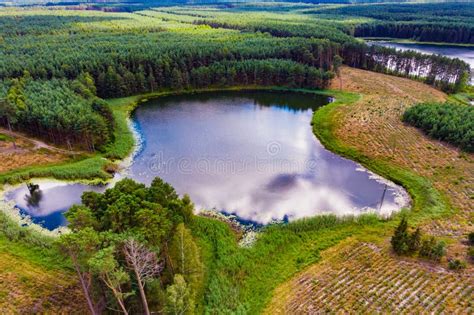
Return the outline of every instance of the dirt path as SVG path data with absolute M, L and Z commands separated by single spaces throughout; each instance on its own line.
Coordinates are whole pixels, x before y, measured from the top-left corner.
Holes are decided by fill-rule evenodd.
M 310 267 L 276 289 L 273 297 L 266 310 L 265 314 L 314 314 L 328 311 L 332 313 L 414 313 L 467 313 L 474 312 L 471 298 L 474 291 L 472 280 L 474 276 L 472 265 L 462 274 L 448 271 L 442 267 L 413 260 L 401 259 L 390 254 L 389 242 L 387 238 L 383 243 L 377 245 L 354 240 L 339 245 L 323 253 L 322 262 Z M 429 138 L 416 129 L 403 124 L 400 118 L 406 108 L 422 101 L 444 101 L 447 95 L 426 85 L 406 79 L 345 67 L 342 70 L 343 90 L 360 93 L 363 97 L 354 104 L 338 107 L 336 111 L 337 123 L 335 135 L 347 145 L 355 148 L 370 158 L 384 160 L 410 170 L 429 179 L 437 189 L 445 195 L 457 211 L 453 216 L 428 223 L 422 227 L 425 233 L 454 238 L 447 255 L 459 255 L 465 261 L 467 248 L 461 241 L 469 231 L 474 231 L 474 155 L 463 153 L 451 146 Z M 338 79 L 331 88 L 339 89 Z
M 10 132 L 9 130 L 0 128 L 0 133 L 3 134 L 13 137 L 17 139 L 21 139 L 34 145 L 33 150 L 44 149 L 46 149 L 50 151 L 62 153 L 67 154 L 79 154 L 82 152 L 76 151 L 72 151 L 59 148 L 48 144 L 40 140 L 25 136 L 20 133 L 16 132 Z M 13 151 L 15 150 L 13 147 Z
M 8 130 L 0 129 L 0 133 L 16 138 L 16 149 L 10 141 L 0 141 L 0 173 L 7 172 L 13 170 L 30 166 L 44 165 L 66 161 L 74 153 L 81 153 L 79 152 L 72 152 L 52 146 L 38 140 L 29 138 L 23 135 L 16 133 L 10 133 Z

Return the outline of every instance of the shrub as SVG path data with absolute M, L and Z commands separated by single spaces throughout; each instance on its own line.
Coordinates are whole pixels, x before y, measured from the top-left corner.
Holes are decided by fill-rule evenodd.
M 391 239 L 391 242 L 393 250 L 399 255 L 405 254 L 409 252 L 409 248 L 408 243 L 409 243 L 408 224 L 406 218 L 402 218 L 401 222 L 400 223 L 397 227 Z
M 408 230 L 408 223 L 406 219 L 402 218 L 401 222 L 396 229 L 391 239 L 392 249 L 399 255 L 408 254 L 412 254 L 418 251 L 420 247 L 421 243 L 421 231 L 418 227 L 414 232 L 410 234 Z
M 431 237 L 423 240 L 420 248 L 419 255 L 426 258 L 437 261 L 440 261 L 442 257 L 446 254 L 446 245 L 444 241 L 436 241 L 435 237 Z
M 470 245 L 474 245 L 474 232 L 472 232 L 468 234 L 468 240 Z
M 459 270 L 464 269 L 466 268 L 466 264 L 465 262 L 458 259 L 452 259 L 454 260 L 450 260 L 448 264 L 449 269 L 454 270 Z
M 417 228 L 414 233 L 411 234 L 409 239 L 408 248 L 409 246 L 409 251 L 413 253 L 418 251 L 420 249 L 421 243 L 421 230 L 418 228 Z

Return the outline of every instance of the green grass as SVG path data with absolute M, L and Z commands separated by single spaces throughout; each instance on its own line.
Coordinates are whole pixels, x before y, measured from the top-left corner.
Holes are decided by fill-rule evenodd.
M 9 142 L 13 140 L 13 138 L 7 135 L 0 133 L 0 141 L 4 141 L 7 142 L 7 141 Z
M 412 198 L 413 203 L 411 212 L 406 213 L 413 224 L 419 223 L 425 220 L 439 217 L 451 214 L 452 210 L 446 198 L 437 191 L 429 180 L 410 171 L 394 165 L 387 161 L 372 159 L 353 148 L 346 146 L 333 134 L 338 122 L 335 113 L 335 109 L 339 106 L 349 106 L 360 98 L 360 95 L 336 91 L 327 91 L 336 97 L 336 101 L 328 105 L 324 106 L 315 112 L 312 122 L 313 126 L 313 132 L 327 149 L 340 155 L 360 163 L 368 169 L 404 187 L 409 193 Z
M 142 96 L 133 96 L 129 97 L 121 98 L 107 100 L 113 113 L 115 122 L 114 134 L 115 142 L 107 146 L 106 145 L 104 156 L 111 159 L 123 159 L 127 157 L 133 149 L 134 143 L 134 136 L 128 125 L 128 119 L 140 100 Z
M 111 175 L 105 172 L 104 169 L 110 162 L 101 156 L 96 156 L 92 157 L 79 157 L 67 162 L 54 165 L 40 166 L 34 166 L 21 169 L 0 174 L 0 185 L 7 184 L 15 184 L 26 181 L 33 178 L 54 178 L 62 180 L 86 180 L 89 182 L 103 182 L 111 178 Z
M 448 97 L 448 101 L 452 103 L 457 103 L 465 105 L 471 105 L 470 102 L 474 101 L 474 88 L 469 86 L 467 91 L 449 95 Z
M 428 180 L 409 171 L 395 166 L 385 161 L 373 160 L 357 151 L 346 146 L 333 135 L 337 122 L 335 115 L 335 109 L 340 106 L 348 106 L 360 99 L 360 95 L 331 90 L 321 91 L 297 90 L 303 92 L 311 92 L 335 97 L 336 101 L 320 108 L 314 114 L 312 123 L 314 133 L 329 150 L 356 161 L 373 171 L 405 187 L 413 198 L 412 211 L 404 210 L 387 221 L 372 215 L 363 215 L 359 217 L 338 218 L 334 216 L 320 216 L 299 220 L 288 224 L 268 226 L 262 232 L 252 248 L 238 248 L 234 234 L 226 224 L 211 219 L 198 217 L 194 221 L 192 225 L 193 232 L 200 242 L 204 262 L 207 268 L 205 304 L 204 308 L 207 313 L 260 313 L 270 300 L 274 289 L 280 284 L 289 279 L 297 272 L 320 260 L 320 252 L 351 236 L 363 241 L 379 242 L 391 234 L 401 215 L 407 216 L 412 226 L 429 219 L 446 215 L 452 212 L 446 200 L 432 185 Z
M 194 234 L 199 240 L 203 253 L 203 259 L 206 266 L 206 293 L 204 303 L 205 312 L 217 314 L 243 313 L 256 314 L 262 310 L 271 298 L 273 289 L 300 270 L 320 260 L 320 252 L 351 236 L 365 233 L 370 230 L 380 232 L 383 221 L 373 215 L 364 215 L 359 217 L 338 218 L 334 216 L 321 216 L 300 220 L 287 224 L 268 226 L 260 235 L 254 246 L 247 248 L 238 248 L 233 232 L 225 223 L 206 218 L 196 217 L 191 226 Z
M 47 270 L 70 269 L 70 264 L 58 251 L 53 244 L 54 240 L 53 238 L 42 234 L 34 230 L 19 226 L 18 223 L 9 218 L 6 214 L 0 211 L 0 252 L 9 254 L 22 261 L 27 261 L 43 268 Z

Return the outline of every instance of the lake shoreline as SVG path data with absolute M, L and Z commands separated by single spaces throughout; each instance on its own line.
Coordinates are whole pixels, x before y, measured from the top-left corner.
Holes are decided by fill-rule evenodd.
M 134 157 L 140 149 L 141 137 L 135 127 L 131 119 L 131 116 L 136 108 L 142 103 L 152 99 L 158 98 L 171 95 L 182 95 L 206 92 L 225 91 L 251 91 L 273 91 L 277 92 L 288 91 L 310 94 L 317 94 L 331 97 L 336 96 L 338 99 L 342 92 L 326 90 L 317 90 L 295 89 L 276 87 L 267 87 L 261 88 L 254 86 L 242 88 L 240 87 L 235 87 L 227 89 L 207 89 L 204 91 L 185 91 L 184 93 L 176 92 L 170 92 L 140 95 L 134 96 L 131 103 L 127 104 L 128 111 L 126 116 L 128 129 L 128 133 L 133 136 L 134 141 L 134 146 L 130 153 L 125 159 L 115 162 L 118 166 L 116 174 L 114 177 L 106 181 L 101 182 L 101 184 L 111 184 L 126 175 L 126 169 L 131 165 Z M 405 189 L 399 188 L 403 191 L 402 202 L 405 207 L 409 206 L 411 202 L 411 199 L 408 193 Z M 64 183 L 76 183 L 81 182 L 87 184 L 97 184 L 97 182 L 87 180 L 83 181 L 71 180 L 63 181 L 60 179 L 57 181 Z M 363 170 L 380 178 L 378 180 L 379 183 L 381 178 L 383 181 L 390 181 L 367 168 Z M 355 161 L 359 167 L 363 167 L 362 163 Z M 313 111 L 313 117 L 320 109 L 322 108 Z M 399 186 L 394 181 L 392 187 Z M 7 186 L 7 190 L 11 190 L 13 186 Z M 321 213 L 322 216 L 328 213 Z M 42 178 L 37 180 L 41 182 Z M 129 100 L 131 98 L 124 98 Z M 322 107 L 328 106 L 327 104 Z M 374 211 L 368 211 L 371 213 Z
M 394 43 L 405 44 L 431 45 L 432 46 L 440 46 L 457 47 L 474 48 L 474 44 L 470 44 L 442 42 L 426 42 L 408 39 L 395 38 L 387 37 L 358 37 L 356 38 L 361 39 L 364 41 L 382 41 Z

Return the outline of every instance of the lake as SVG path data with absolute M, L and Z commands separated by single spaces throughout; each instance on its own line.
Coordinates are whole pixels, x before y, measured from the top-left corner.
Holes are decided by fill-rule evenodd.
M 198 209 L 214 209 L 221 212 L 237 215 L 240 220 L 264 225 L 274 220 L 292 220 L 324 213 L 331 213 L 339 215 L 358 214 L 369 211 L 378 211 L 386 215 L 407 205 L 407 195 L 403 189 L 372 174 L 354 162 L 343 158 L 324 149 L 312 132 L 311 120 L 314 110 L 330 101 L 326 96 L 285 92 L 249 92 L 220 92 L 164 97 L 142 104 L 134 113 L 133 120 L 142 139 L 142 144 L 131 165 L 122 175 L 149 184 L 156 175 L 174 186 L 180 195 L 189 194 Z M 43 198 L 33 206 L 25 203 L 28 192 L 25 186 L 6 195 L 26 213 L 30 214 L 37 221 L 48 221 L 46 216 L 63 211 L 74 202 L 79 202 L 80 194 L 86 189 L 104 189 L 75 184 L 44 189 L 40 183 Z M 55 225 L 63 225 L 63 221 L 55 220 Z
M 368 45 L 377 45 L 387 47 L 395 48 L 403 51 L 408 50 L 413 50 L 421 53 L 428 54 L 436 54 L 441 55 L 452 58 L 457 58 L 462 60 L 469 64 L 471 69 L 471 73 L 474 71 L 474 46 L 468 47 L 470 46 L 443 45 L 432 44 L 412 43 L 400 43 L 388 41 L 378 41 L 367 40 Z M 471 85 L 474 84 L 474 76 L 471 75 Z

